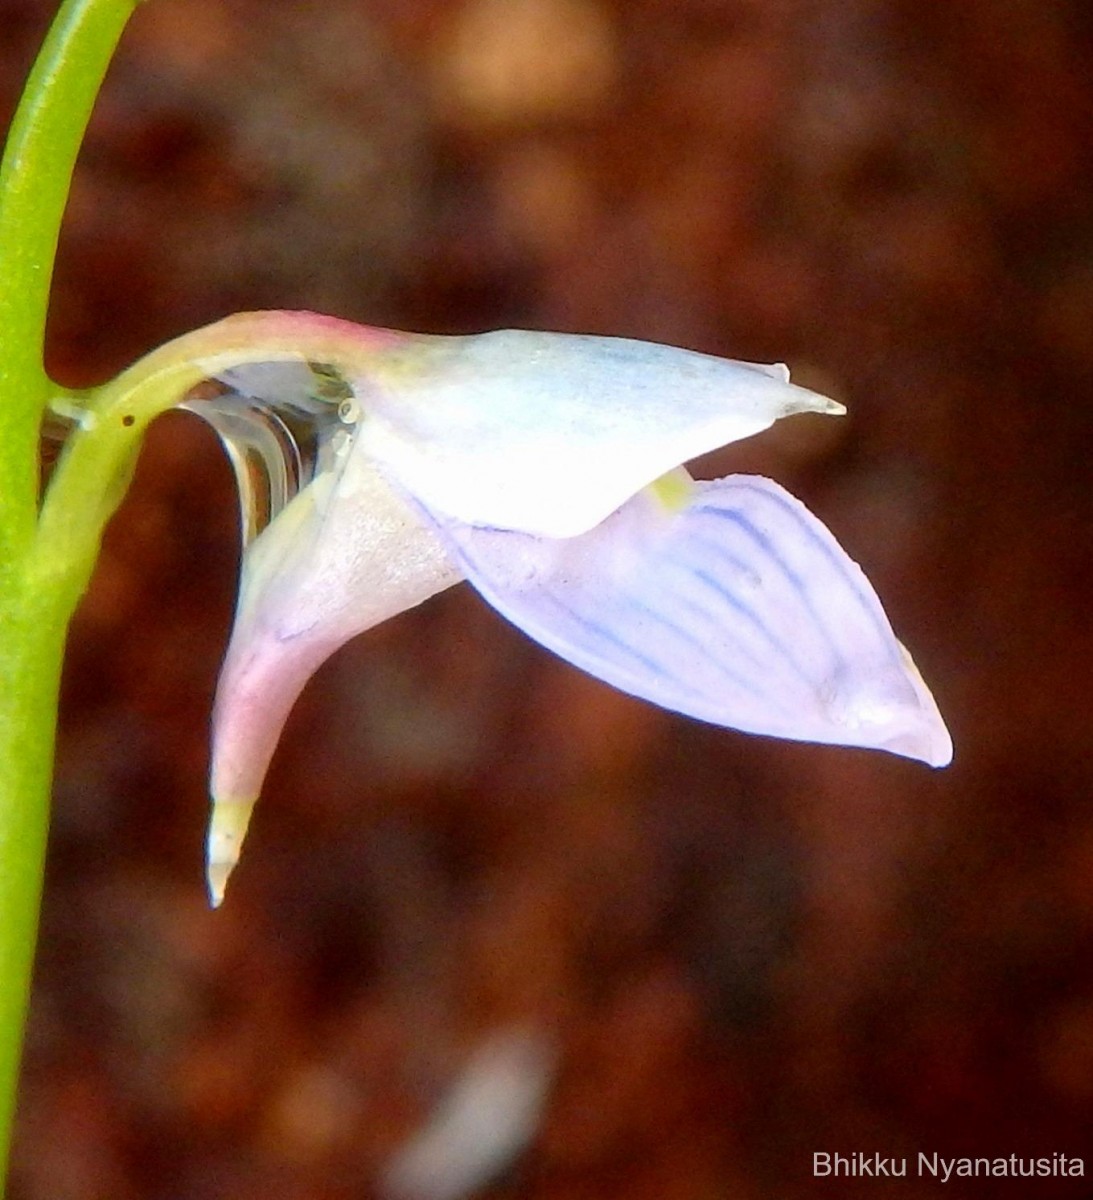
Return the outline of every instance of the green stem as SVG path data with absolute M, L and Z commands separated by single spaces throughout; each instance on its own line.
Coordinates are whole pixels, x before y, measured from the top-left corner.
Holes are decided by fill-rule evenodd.
M 50 389 L 42 354 L 50 285 L 59 232 L 78 150 L 108 63 L 137 0 L 67 0 L 62 5 L 34 65 L 10 129 L 0 173 L 0 489 L 0 561 L 10 569 L 33 535 L 37 488 L 37 442 L 40 417 Z
M 73 600 L 60 589 L 42 589 L 33 569 L 38 487 L 38 440 L 42 413 L 53 389 L 43 366 L 43 339 L 57 239 L 78 149 L 109 60 L 137 0 L 65 0 L 32 71 L 10 131 L 0 171 L 0 1192 L 6 1167 L 37 926 L 48 817 L 58 685 L 65 632 Z
M 66 619 L 53 605 L 24 604 L 17 613 L 4 614 L 3 698 L 0 702 L 0 1196 L 2 1192 L 14 1112 L 22 1041 L 37 928 L 48 819 L 58 689 Z

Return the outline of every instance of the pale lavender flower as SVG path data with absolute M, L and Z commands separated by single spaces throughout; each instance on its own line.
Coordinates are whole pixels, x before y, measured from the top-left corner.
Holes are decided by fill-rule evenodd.
M 753 733 L 886 750 L 940 767 L 951 760 L 951 741 L 932 697 L 891 627 L 865 576 L 818 520 L 773 481 L 738 475 L 711 482 L 694 482 L 680 464 L 800 412 L 841 414 L 842 406 L 790 383 L 786 368 L 733 362 L 655 344 L 614 338 L 512 331 L 461 337 L 420 336 L 359 329 L 362 354 L 336 364 L 352 419 L 302 490 L 245 549 L 237 614 L 218 689 L 214 721 L 209 873 L 211 897 L 219 903 L 283 723 L 309 676 L 348 638 L 466 578 L 495 609 L 554 652 L 618 688 L 683 714 Z M 221 377 L 260 399 L 275 383 L 240 368 Z M 304 327 L 323 318 L 287 313 Z

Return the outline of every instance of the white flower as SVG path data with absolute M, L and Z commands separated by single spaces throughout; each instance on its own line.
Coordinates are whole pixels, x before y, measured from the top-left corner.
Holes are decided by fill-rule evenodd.
M 238 611 L 218 690 L 214 719 L 209 879 L 213 901 L 219 903 L 283 723 L 307 679 L 332 652 L 353 636 L 466 577 L 492 606 L 554 652 L 618 688 L 681 713 L 757 734 L 883 749 L 940 767 L 951 761 L 952 745 L 936 706 L 865 577 L 816 517 L 769 479 L 743 476 L 696 483 L 679 465 L 695 456 L 765 429 L 780 417 L 802 412 L 839 413 L 842 406 L 791 384 L 784 368 L 726 361 L 670 347 L 614 338 L 508 331 L 460 338 L 361 332 L 369 353 L 334 364 L 360 416 L 320 458 L 314 477 L 244 551 Z M 219 372 L 237 390 L 267 403 L 280 386 L 268 367 Z M 232 448 L 232 423 L 211 417 Z

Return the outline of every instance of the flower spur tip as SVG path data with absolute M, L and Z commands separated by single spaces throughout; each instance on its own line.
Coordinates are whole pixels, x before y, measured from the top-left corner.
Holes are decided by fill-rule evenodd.
M 254 799 L 244 800 L 230 800 L 214 799 L 207 837 L 207 865 L 206 874 L 208 891 L 211 905 L 215 910 L 222 904 L 227 884 L 232 872 L 237 864 L 255 803 Z

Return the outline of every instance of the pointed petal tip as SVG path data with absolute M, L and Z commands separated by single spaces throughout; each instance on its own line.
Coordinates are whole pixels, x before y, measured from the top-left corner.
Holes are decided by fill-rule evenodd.
M 902 643 L 897 643 L 905 672 L 915 692 L 918 702 L 918 752 L 910 755 L 935 769 L 946 767 L 953 761 L 954 749 L 951 736 L 932 693 L 923 678 L 910 654 Z
M 918 721 L 887 741 L 878 744 L 878 748 L 906 758 L 915 760 L 935 769 L 949 766 L 953 758 L 953 745 L 949 732 L 938 714 L 922 712 Z
M 842 403 L 828 397 L 815 393 L 808 392 L 808 402 L 793 411 L 798 412 L 814 412 L 824 415 L 845 416 L 848 409 Z
M 786 389 L 789 394 L 780 416 L 789 416 L 807 413 L 816 413 L 821 415 L 844 416 L 847 411 L 846 407 L 840 402 L 804 387 L 789 382 Z
M 947 767 L 952 763 L 954 755 L 953 743 L 947 727 L 938 715 L 931 731 L 928 753 L 921 760 L 931 767 L 937 769 Z
M 233 799 L 227 800 L 214 798 L 207 839 L 207 864 L 206 873 L 208 892 L 211 906 L 215 909 L 222 904 L 227 884 L 232 872 L 237 864 L 255 803 L 254 799 Z
M 833 726 L 842 731 L 838 738 L 846 744 L 883 751 L 937 768 L 948 766 L 953 757 L 953 742 L 936 703 L 905 648 L 897 642 L 901 663 L 897 674 L 890 670 L 856 676 L 832 695 L 825 698 L 828 715 Z
M 950 766 L 953 760 L 954 755 L 951 741 L 949 739 L 947 749 L 943 752 L 938 752 L 933 759 L 926 760 L 928 765 L 935 769 L 941 769 Z

